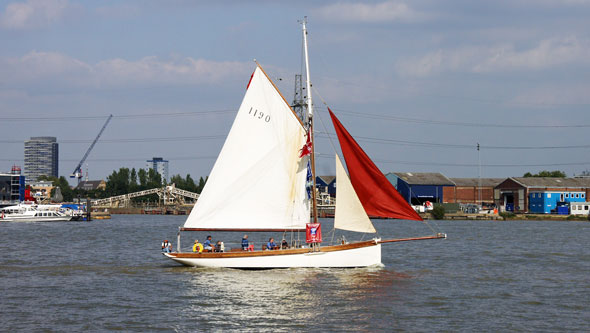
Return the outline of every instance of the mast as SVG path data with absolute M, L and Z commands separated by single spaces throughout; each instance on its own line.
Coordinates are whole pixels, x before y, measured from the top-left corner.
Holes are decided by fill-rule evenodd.
M 315 148 L 313 128 L 313 107 L 311 85 L 310 76 L 309 61 L 308 50 L 307 35 L 307 31 L 306 27 L 307 17 L 305 16 L 302 22 L 302 27 L 303 33 L 306 74 L 307 103 L 308 114 L 307 115 L 308 126 L 308 130 L 310 134 L 311 148 L 311 164 L 313 185 L 312 192 L 312 207 L 313 223 L 318 223 L 317 212 L 316 187 L 315 158 Z

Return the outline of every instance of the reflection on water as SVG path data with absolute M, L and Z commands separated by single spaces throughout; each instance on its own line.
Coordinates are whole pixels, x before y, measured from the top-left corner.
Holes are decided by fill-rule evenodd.
M 353 269 L 289 269 L 258 271 L 225 269 L 195 268 L 180 268 L 176 270 L 188 277 L 186 288 L 182 291 L 183 301 L 189 304 L 182 310 L 185 316 L 197 319 L 206 319 L 210 326 L 220 328 L 237 328 L 245 323 L 261 328 L 279 327 L 288 323 L 290 327 L 304 327 L 318 320 L 324 323 L 334 323 L 335 327 L 343 328 L 338 322 L 355 322 L 351 327 L 368 329 L 374 326 L 372 313 L 366 311 L 367 307 L 373 309 L 386 306 L 394 299 L 401 299 L 411 283 L 412 276 L 379 267 Z M 376 315 L 381 315 L 379 310 Z

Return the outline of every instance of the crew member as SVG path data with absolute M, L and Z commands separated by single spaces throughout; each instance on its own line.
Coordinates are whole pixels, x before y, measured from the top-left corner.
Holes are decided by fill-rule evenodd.
M 248 236 L 247 234 L 243 236 L 242 241 L 242 250 L 247 251 L 249 246 Z
M 197 240 L 195 240 L 193 247 L 193 252 L 196 252 L 201 253 L 203 250 L 203 245 Z
M 267 244 L 267 249 L 269 250 L 273 250 L 277 248 L 277 246 L 274 241 L 274 238 L 271 237 L 269 240 L 269 242 Z
M 213 250 L 212 243 L 212 238 L 209 234 L 206 239 L 206 240 L 203 245 L 204 245 L 204 249 L 208 251 L 212 251 Z

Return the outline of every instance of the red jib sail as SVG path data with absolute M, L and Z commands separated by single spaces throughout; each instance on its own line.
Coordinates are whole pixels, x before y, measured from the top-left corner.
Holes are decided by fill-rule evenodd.
M 352 184 L 368 216 L 392 218 L 422 221 L 422 219 L 416 212 L 399 193 L 352 137 L 329 108 L 328 109 L 339 140 L 342 152 L 344 156 Z

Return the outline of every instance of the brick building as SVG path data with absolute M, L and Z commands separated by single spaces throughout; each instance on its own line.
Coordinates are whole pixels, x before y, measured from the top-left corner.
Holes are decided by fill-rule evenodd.
M 504 178 L 448 178 L 456 185 L 453 187 L 448 186 L 443 188 L 444 193 L 443 196 L 445 203 L 464 203 L 485 204 L 490 205 L 494 203 L 494 188 L 506 179 Z

